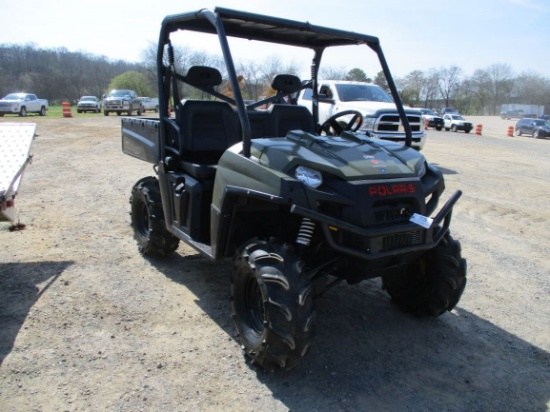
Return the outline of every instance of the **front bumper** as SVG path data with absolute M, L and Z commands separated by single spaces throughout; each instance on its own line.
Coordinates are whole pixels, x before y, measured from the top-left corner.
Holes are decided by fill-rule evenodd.
M 365 228 L 354 225 L 319 212 L 308 209 L 294 204 L 291 208 L 291 212 L 314 221 L 321 227 L 326 240 L 333 249 L 344 254 L 366 260 L 372 260 L 401 254 L 428 250 L 434 248 L 441 240 L 449 230 L 453 207 L 463 193 L 458 189 L 440 210 L 434 218 L 431 227 L 427 229 L 410 222 L 387 227 L 371 228 Z M 360 240 L 361 244 L 365 245 L 362 249 L 354 248 L 344 240 L 350 236 Z

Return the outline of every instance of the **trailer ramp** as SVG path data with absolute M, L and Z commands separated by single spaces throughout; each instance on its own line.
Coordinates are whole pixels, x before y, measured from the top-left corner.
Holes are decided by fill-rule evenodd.
M 36 123 L 0 123 L 0 222 L 13 222 L 16 218 L 14 199 L 18 192 L 26 166 L 31 162 L 32 156 L 30 152 L 35 135 Z

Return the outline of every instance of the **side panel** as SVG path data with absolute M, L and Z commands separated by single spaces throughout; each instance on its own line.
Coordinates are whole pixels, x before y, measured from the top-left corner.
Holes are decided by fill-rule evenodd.
M 149 163 L 156 164 L 160 161 L 159 134 L 159 119 L 132 118 L 126 117 L 121 119 L 122 147 L 122 151 L 126 154 L 132 156 Z

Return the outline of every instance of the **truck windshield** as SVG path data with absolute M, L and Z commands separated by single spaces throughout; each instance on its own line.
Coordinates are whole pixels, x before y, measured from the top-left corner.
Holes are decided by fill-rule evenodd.
M 365 84 L 337 84 L 336 88 L 341 101 L 375 101 L 392 103 L 393 101 L 389 95 L 382 89 L 376 86 Z
M 108 95 L 108 97 L 124 97 L 129 96 L 132 94 L 127 90 L 112 90 Z
M 4 97 L 5 100 L 22 100 L 24 99 L 24 95 L 23 94 L 15 93 L 11 93 Z

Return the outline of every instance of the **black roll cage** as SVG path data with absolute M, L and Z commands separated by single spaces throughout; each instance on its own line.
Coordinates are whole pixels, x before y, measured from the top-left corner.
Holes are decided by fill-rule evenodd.
M 312 110 L 315 124 L 319 124 L 318 107 L 318 70 L 324 50 L 328 47 L 352 45 L 367 45 L 376 53 L 405 130 L 406 139 L 405 144 L 410 147 L 412 140 L 412 132 L 394 81 L 381 48 L 379 39 L 373 36 L 319 26 L 313 24 L 217 7 L 213 10 L 203 9 L 193 12 L 168 16 L 162 21 L 157 56 L 158 87 L 159 93 L 159 114 L 161 119 L 169 119 L 169 109 L 170 87 L 172 86 L 175 100 L 180 100 L 176 80 L 182 80 L 182 76 L 175 73 L 173 51 L 170 39 L 170 34 L 179 30 L 186 30 L 217 35 L 225 62 L 231 87 L 235 91 L 232 103 L 236 106 L 242 128 L 243 152 L 244 157 L 250 157 L 251 141 L 251 129 L 246 107 L 241 93 L 233 60 L 227 40 L 227 36 L 284 45 L 308 48 L 314 51 L 311 68 L 311 80 L 307 82 L 305 87 L 313 87 L 313 105 Z M 160 121 L 161 135 L 165 134 L 164 122 Z M 161 158 L 164 158 L 164 148 L 161 144 Z M 168 57 L 164 58 L 167 49 Z M 164 63 L 168 60 L 168 66 Z

